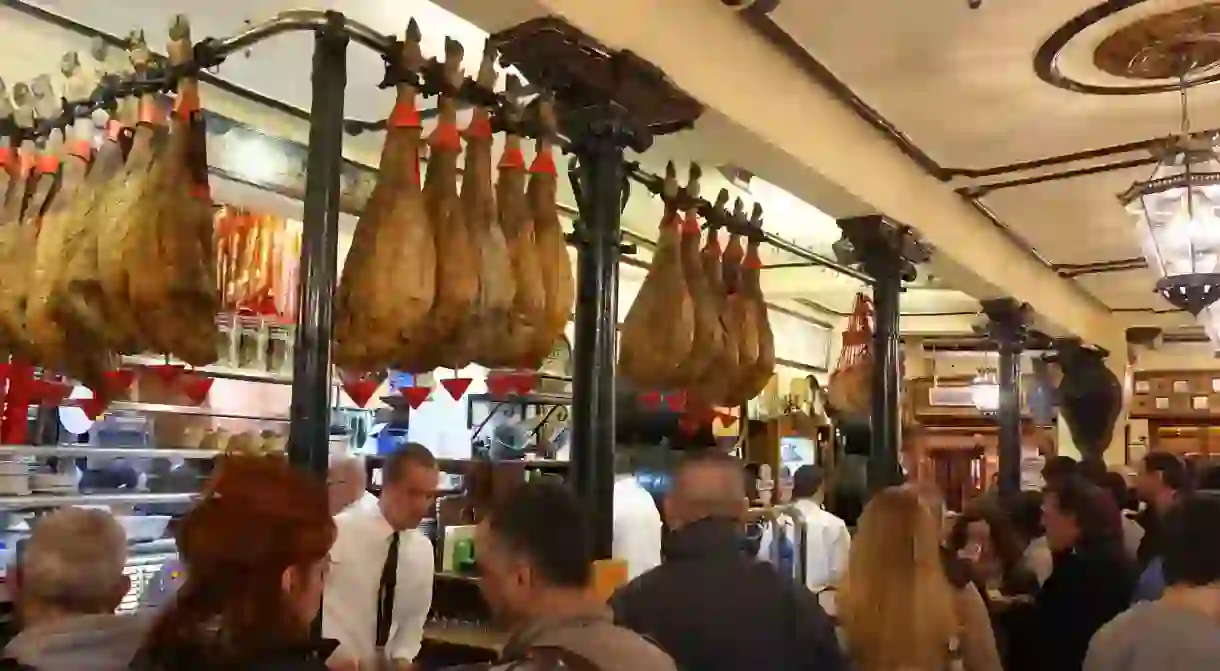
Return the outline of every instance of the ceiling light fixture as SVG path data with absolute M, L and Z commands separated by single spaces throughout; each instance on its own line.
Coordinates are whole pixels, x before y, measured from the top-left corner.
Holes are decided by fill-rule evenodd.
M 981 413 L 990 414 L 998 411 L 1000 396 L 1000 390 L 995 369 L 987 368 L 981 368 L 978 372 L 971 385 L 971 398 L 974 405 Z
M 1149 180 L 1135 183 L 1118 198 L 1137 219 L 1144 253 L 1149 266 L 1158 276 L 1155 288 L 1169 303 L 1197 317 L 1220 298 L 1220 160 L 1214 151 L 1212 138 L 1198 138 L 1191 135 L 1186 92 L 1192 84 L 1187 77 L 1197 69 L 1198 59 L 1192 56 L 1192 49 L 1184 48 L 1179 54 L 1179 81 L 1181 125 L 1179 134 L 1173 137 L 1157 152 L 1158 163 Z

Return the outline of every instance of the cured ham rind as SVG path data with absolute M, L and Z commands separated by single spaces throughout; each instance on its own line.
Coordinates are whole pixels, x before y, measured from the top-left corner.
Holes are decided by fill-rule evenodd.
M 564 233 L 559 216 L 557 200 L 557 175 L 554 157 L 554 140 L 558 133 L 553 101 L 545 96 L 538 99 L 537 106 L 540 131 L 527 189 L 527 198 L 534 225 L 535 243 L 537 247 L 545 299 L 541 320 L 524 363 L 527 368 L 537 368 L 561 339 L 574 307 L 574 281 Z
M 700 251 L 702 231 L 694 208 L 683 211 L 681 250 L 683 273 L 692 302 L 694 325 L 691 351 L 675 373 L 675 386 L 685 389 L 693 389 L 708 371 L 724 364 L 724 334 L 719 322 L 719 316 L 714 307 L 707 277 L 702 268 Z M 684 195 L 692 201 L 699 196 L 700 166 L 692 163 L 688 182 Z
M 208 227 L 207 248 L 212 247 L 210 210 L 203 224 L 206 192 L 200 192 L 192 165 L 196 153 L 193 123 L 200 123 L 197 82 L 189 78 L 180 82 L 179 94 L 169 125 L 169 135 L 146 178 L 146 185 L 141 200 L 131 209 L 127 242 L 121 249 L 130 304 L 150 350 L 171 355 L 197 367 L 212 363 L 217 359 L 215 314 L 219 306 L 214 279 L 211 275 L 211 252 L 204 247 L 201 229 Z M 168 52 L 171 65 L 186 65 L 192 58 L 189 24 L 184 16 L 176 16 L 171 25 Z
M 419 151 L 422 140 L 422 125 L 416 106 L 418 91 L 406 82 L 398 84 L 395 108 L 390 116 L 376 185 L 358 222 L 335 300 L 334 358 L 338 365 L 358 371 L 381 370 L 396 364 L 410 366 L 422 345 L 423 327 L 433 305 L 436 291 L 436 246 L 433 228 L 424 205 L 419 182 Z M 401 59 L 402 68 L 417 71 L 424 66 L 418 26 L 413 19 L 406 32 Z
M 60 324 L 58 289 L 67 267 L 68 251 L 78 246 L 80 242 L 75 219 L 85 180 L 92 158 L 92 121 L 82 118 L 66 133 L 59 184 L 54 197 L 41 221 L 27 295 L 25 323 L 33 348 L 33 360 L 46 367 L 64 369 L 78 377 L 89 377 L 89 361 L 99 359 L 97 350 L 69 348 L 72 333 Z M 76 53 L 65 55 L 63 71 L 68 78 L 63 97 L 70 102 L 81 102 L 88 99 L 91 94 L 89 81 L 82 72 Z M 67 365 L 70 354 L 77 365 Z
M 460 134 L 457 128 L 457 101 L 443 92 L 438 101 L 438 124 L 428 138 L 430 151 L 423 191 L 423 200 L 435 234 L 436 274 L 436 295 L 429 316 L 422 326 L 421 348 L 410 357 L 404 370 L 411 372 L 426 372 L 438 367 L 461 369 L 470 363 L 472 352 L 462 351 L 462 332 L 479 295 L 479 267 L 457 188 L 458 162 L 462 149 Z M 463 49 L 459 42 L 446 38 L 443 74 L 452 91 L 460 87 L 463 77 L 461 66 Z
M 465 131 L 466 153 L 461 189 L 461 204 L 474 244 L 478 270 L 479 291 L 468 322 L 459 329 L 463 351 L 470 352 L 474 362 L 487 367 L 496 367 L 502 364 L 496 357 L 500 340 L 508 330 L 516 289 L 516 282 L 504 232 L 497 219 L 495 189 L 493 182 L 492 146 L 493 141 L 489 110 L 483 107 L 475 107 L 470 124 Z M 481 87 L 490 90 L 496 83 L 495 52 L 488 44 L 485 48 L 477 82 Z
M 770 325 L 768 307 L 761 289 L 761 262 L 758 252 L 761 241 L 762 223 L 762 208 L 760 204 L 755 204 L 750 220 L 750 226 L 754 234 L 749 239 L 743 269 L 743 291 L 755 316 L 754 324 L 757 330 L 758 356 L 750 367 L 742 385 L 742 396 L 746 399 L 754 398 L 762 392 L 774 374 L 775 362 L 774 336 Z
M 680 251 L 681 219 L 675 204 L 678 190 L 675 168 L 672 163 L 668 166 L 663 191 L 664 209 L 657 246 L 647 275 L 622 324 L 618 366 L 624 377 L 642 389 L 670 388 L 675 381 L 678 368 L 690 353 L 694 336 L 694 309 L 685 282 Z
M 513 129 L 521 123 L 522 111 L 518 103 L 522 88 L 520 81 L 514 76 L 508 76 L 506 87 L 509 103 L 506 113 L 509 128 L 505 140 L 505 147 L 498 166 L 499 173 L 496 185 L 499 224 L 505 236 L 514 276 L 516 290 L 507 328 L 492 359 L 504 368 L 526 367 L 526 359 L 537 332 L 542 327 L 547 298 L 540 267 L 540 259 L 536 243 L 534 225 L 526 196 L 526 166 L 521 149 L 522 139 Z
M 131 271 L 150 274 L 164 273 L 166 268 L 152 265 L 150 259 L 140 257 L 139 248 L 141 233 L 137 222 L 142 220 L 151 201 L 148 193 L 154 186 L 150 176 L 165 144 L 163 129 L 159 122 L 156 96 L 148 95 L 139 100 L 139 119 L 121 179 L 114 180 L 102 195 L 93 214 L 98 220 L 98 273 L 104 311 L 105 347 L 123 354 L 135 354 L 148 349 L 152 345 L 148 333 L 140 329 L 137 319 L 138 311 L 131 298 Z M 139 32 L 128 39 L 132 44 L 132 61 L 137 73 L 147 69 L 151 56 Z
M 65 372 L 79 379 L 94 377 L 110 363 L 111 356 L 106 342 L 102 292 L 98 270 L 98 235 L 100 223 L 94 213 L 99 199 L 105 198 L 112 185 L 121 183 L 124 167 L 123 149 L 120 142 L 123 126 L 118 119 L 100 111 L 93 119 L 77 123 L 76 130 L 82 135 L 76 142 L 85 142 L 98 131 L 103 131 L 101 146 L 94 155 L 87 174 L 58 220 L 60 226 L 58 248 L 53 244 L 47 250 L 54 268 L 54 275 L 45 307 L 62 335 L 70 359 L 64 362 Z M 39 255 L 44 251 L 43 241 L 52 242 L 53 225 L 45 220 L 39 243 Z M 134 110 L 131 104 L 123 104 L 119 109 Z M 135 122 L 133 110 L 127 121 Z M 40 270 L 45 261 L 38 259 Z
M 15 189 L 6 203 L 4 228 L 0 230 L 0 261 L 4 265 L 3 288 L 0 292 L 0 313 L 14 353 L 31 360 L 38 355 L 25 321 L 40 217 L 51 202 L 52 192 L 57 179 L 63 146 L 63 135 L 58 131 L 53 131 L 40 153 L 28 138 L 22 145 L 23 163 L 19 177 L 24 188 Z M 18 105 L 18 123 L 26 128 L 32 127 L 34 116 L 45 119 L 55 115 L 59 109 L 59 100 L 52 91 L 49 76 L 41 76 L 14 96 Z
M 708 281 L 710 301 L 724 340 L 723 356 L 719 366 L 709 368 L 693 390 L 696 405 L 716 405 L 730 395 L 730 391 L 737 378 L 739 353 L 737 325 L 731 322 L 719 236 L 720 226 L 714 218 L 709 221 L 709 227 L 701 261 L 701 267 Z M 718 194 L 714 209 L 721 210 L 728 203 L 729 195 L 725 189 Z
M 735 406 L 748 399 L 742 384 L 749 373 L 757 363 L 759 346 L 758 341 L 757 313 L 748 294 L 744 291 L 743 272 L 744 251 L 740 233 L 747 225 L 743 202 L 739 197 L 735 202 L 732 217 L 735 227 L 726 246 L 722 261 L 726 293 L 726 305 L 730 323 L 736 327 L 738 351 L 737 368 L 737 379 L 725 389 L 724 394 L 715 401 L 719 406 Z

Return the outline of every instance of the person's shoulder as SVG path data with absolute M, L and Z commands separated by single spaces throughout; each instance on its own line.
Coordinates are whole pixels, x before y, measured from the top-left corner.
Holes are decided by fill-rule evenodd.
M 428 537 L 421 530 L 412 530 L 403 534 L 402 541 L 403 541 L 404 557 L 418 564 L 422 568 L 425 564 L 430 568 L 434 568 L 434 547 Z

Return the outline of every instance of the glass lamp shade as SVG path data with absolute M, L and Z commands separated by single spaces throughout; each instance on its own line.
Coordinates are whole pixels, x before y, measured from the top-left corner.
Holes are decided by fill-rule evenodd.
M 1125 207 L 1137 218 L 1142 249 L 1149 266 L 1158 276 L 1157 291 L 1175 306 L 1197 315 L 1220 297 L 1220 161 L 1209 146 L 1193 147 L 1180 143 L 1173 146 L 1158 165 L 1150 180 L 1133 185 L 1122 197 Z
M 981 412 L 990 413 L 998 410 L 1000 397 L 1000 389 L 994 375 L 988 372 L 982 372 L 972 381 L 971 395 L 974 406 Z

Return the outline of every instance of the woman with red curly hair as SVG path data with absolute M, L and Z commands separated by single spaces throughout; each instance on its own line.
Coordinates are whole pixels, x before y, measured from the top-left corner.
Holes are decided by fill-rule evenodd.
M 184 584 L 156 620 L 138 656 L 135 668 L 145 671 L 211 671 L 219 669 L 238 671 L 323 671 L 335 644 L 311 638 L 311 624 L 319 611 L 329 551 L 336 535 L 324 483 L 276 458 L 226 456 L 203 499 L 184 518 L 177 533 L 177 547 L 187 576 Z

